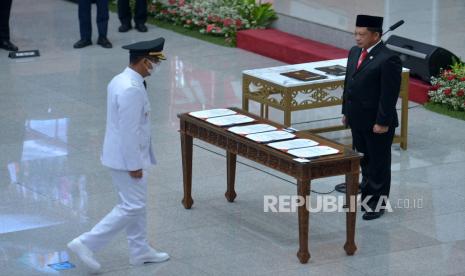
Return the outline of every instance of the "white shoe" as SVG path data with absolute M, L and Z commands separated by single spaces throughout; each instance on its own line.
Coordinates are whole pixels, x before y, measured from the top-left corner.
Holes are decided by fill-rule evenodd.
M 130 264 L 133 265 L 142 265 L 145 263 L 157 263 L 167 261 L 170 257 L 167 253 L 163 252 L 160 252 L 152 248 L 151 248 L 149 252 L 146 254 L 134 259 L 130 259 Z
M 93 255 L 92 251 L 79 240 L 79 238 L 75 238 L 75 239 L 68 243 L 67 246 L 71 251 L 75 253 L 88 268 L 94 273 L 98 273 L 101 269 L 101 265 L 97 262 Z

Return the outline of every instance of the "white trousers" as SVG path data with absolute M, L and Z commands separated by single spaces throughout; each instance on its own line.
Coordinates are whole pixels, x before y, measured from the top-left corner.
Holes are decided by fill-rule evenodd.
M 147 185 L 146 174 L 145 170 L 141 179 L 132 178 L 127 171 L 111 170 L 112 180 L 118 194 L 119 199 L 119 203 L 98 223 L 88 232 L 82 234 L 79 238 L 83 244 L 93 251 L 97 251 L 107 244 L 119 231 L 125 229 L 127 236 L 131 258 L 136 258 L 150 251 L 150 247 L 147 240 L 146 224 L 146 203 Z

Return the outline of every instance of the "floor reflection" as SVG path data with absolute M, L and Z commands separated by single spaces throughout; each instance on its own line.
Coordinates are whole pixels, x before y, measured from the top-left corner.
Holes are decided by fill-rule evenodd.
M 178 56 L 174 56 L 170 64 L 170 75 L 175 76 L 171 78 L 170 87 L 170 108 L 169 112 L 171 125 L 176 125 L 179 123 L 176 114 L 187 111 L 208 109 L 220 106 L 241 106 L 241 81 L 234 76 L 227 74 L 227 72 L 219 72 L 204 66 L 199 66 L 192 62 L 185 62 Z

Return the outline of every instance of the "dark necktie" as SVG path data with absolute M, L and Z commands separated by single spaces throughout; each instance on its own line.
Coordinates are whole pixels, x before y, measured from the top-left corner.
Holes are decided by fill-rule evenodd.
M 143 84 L 145 88 L 146 89 L 147 89 L 147 85 L 145 80 L 144 79 Z
M 358 70 L 360 66 L 366 57 L 368 53 L 369 52 L 365 49 L 363 49 L 357 64 L 357 68 Z

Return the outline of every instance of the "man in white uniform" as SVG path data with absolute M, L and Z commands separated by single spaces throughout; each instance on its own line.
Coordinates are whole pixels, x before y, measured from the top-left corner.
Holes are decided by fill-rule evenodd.
M 101 267 L 92 254 L 108 243 L 115 234 L 122 230 L 126 230 L 130 253 L 130 264 L 135 265 L 166 261 L 170 256 L 166 253 L 157 251 L 150 246 L 147 240 L 146 227 L 146 209 L 147 179 L 145 169 L 155 163 L 151 142 L 150 117 L 150 103 L 148 99 L 144 78 L 151 75 L 153 69 L 165 58 L 162 52 L 164 44 L 164 38 L 159 38 L 155 40 L 140 42 L 122 47 L 130 51 L 130 64 L 123 72 L 113 78 L 108 86 L 106 130 L 101 161 L 103 165 L 109 168 L 113 182 L 119 197 L 119 203 L 96 225 L 88 232 L 84 233 L 67 244 L 68 248 L 72 251 L 94 272 L 98 272 Z

